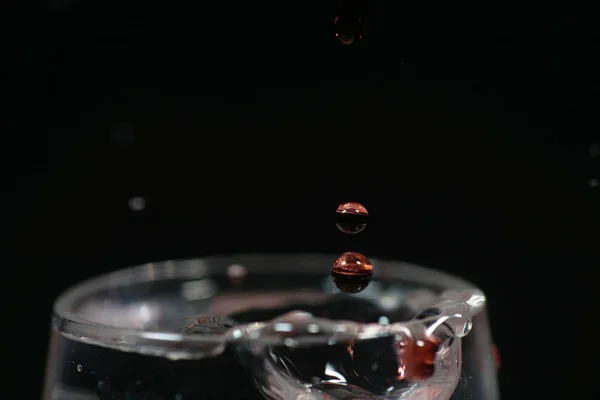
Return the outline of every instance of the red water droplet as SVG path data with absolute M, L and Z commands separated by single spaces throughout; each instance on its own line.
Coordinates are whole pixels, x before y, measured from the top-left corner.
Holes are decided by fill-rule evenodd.
M 355 202 L 350 202 L 339 205 L 336 211 L 336 225 L 340 231 L 349 234 L 355 234 L 361 232 L 367 226 L 368 214 L 367 209 L 362 204 Z
M 338 13 L 334 19 L 334 28 L 335 36 L 342 44 L 349 45 L 362 38 L 366 24 L 366 16 L 368 9 L 369 2 L 366 0 L 340 0 L 338 6 Z
M 334 262 L 332 268 L 332 272 L 344 275 L 368 275 L 372 274 L 373 270 L 372 264 L 370 262 L 364 255 L 354 252 L 347 252 L 340 255 Z
M 333 271 L 330 273 L 335 284 L 339 290 L 345 293 L 351 294 L 355 294 L 360 292 L 364 290 L 369 284 L 372 278 L 372 274 L 358 275 L 349 275 L 337 273 Z
M 348 202 L 340 205 L 338 207 L 336 211 L 337 213 L 342 214 L 361 215 L 368 216 L 368 212 L 366 208 L 361 204 L 357 202 Z
M 369 260 L 363 254 L 352 252 L 348 252 L 342 254 L 335 260 L 331 269 L 331 275 L 334 282 L 340 291 L 347 293 L 357 293 L 365 289 L 369 284 L 372 278 L 373 272 L 373 268 Z

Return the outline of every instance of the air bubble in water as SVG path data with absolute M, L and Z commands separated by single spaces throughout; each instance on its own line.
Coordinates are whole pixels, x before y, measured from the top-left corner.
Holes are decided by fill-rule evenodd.
M 355 202 L 350 202 L 339 205 L 336 211 L 336 226 L 341 231 L 348 234 L 355 234 L 361 232 L 367 226 L 368 212 L 366 208 L 362 204 Z
M 373 273 L 373 268 L 369 260 L 363 254 L 352 252 L 346 252 L 341 255 L 335 260 L 331 269 L 331 276 L 338 289 L 346 293 L 357 293 L 365 289 L 371 281 Z

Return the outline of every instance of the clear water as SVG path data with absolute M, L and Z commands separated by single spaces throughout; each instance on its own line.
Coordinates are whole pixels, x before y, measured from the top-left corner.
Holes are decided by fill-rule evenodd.
M 447 303 L 432 290 L 378 290 L 376 285 L 358 296 L 341 294 L 265 292 L 261 294 L 240 292 L 229 297 L 229 302 L 238 306 L 222 306 L 230 312 L 217 316 L 197 315 L 190 324 L 189 310 L 182 315 L 181 307 L 162 318 L 175 334 L 190 338 L 200 333 L 216 339 L 210 342 L 174 341 L 170 345 L 159 347 L 146 346 L 140 341 L 119 340 L 100 342 L 58 332 L 65 321 L 55 317 L 46 399 L 63 400 L 103 399 L 120 400 L 165 399 L 186 400 L 263 399 L 326 400 L 391 399 L 443 400 L 448 399 L 481 399 L 482 386 L 477 383 L 476 363 L 461 359 L 461 351 L 471 347 L 469 331 L 474 321 L 466 306 L 456 317 L 441 323 L 434 317 Z M 408 379 L 404 374 L 408 363 L 420 361 L 403 359 L 399 344 L 422 337 L 427 328 L 442 340 L 436 355 L 433 375 L 423 380 Z M 120 316 L 111 314 L 105 303 L 101 306 L 91 303 L 86 312 L 101 319 L 108 314 L 118 326 Z M 425 322 L 407 328 L 405 324 L 399 324 L 417 318 Z M 131 315 L 124 315 L 122 324 L 136 325 Z

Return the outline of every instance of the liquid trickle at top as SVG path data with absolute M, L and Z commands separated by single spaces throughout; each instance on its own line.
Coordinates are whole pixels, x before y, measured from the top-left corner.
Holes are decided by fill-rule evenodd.
M 342 232 L 349 234 L 355 234 L 364 230 L 367 226 L 368 212 L 366 208 L 361 204 L 357 202 L 349 202 L 339 205 L 336 211 L 336 227 Z
M 365 289 L 371 281 L 373 274 L 373 268 L 369 260 L 362 254 L 354 252 L 346 252 L 341 255 L 335 260 L 331 269 L 331 275 L 334 282 L 340 291 L 347 293 L 357 293 Z

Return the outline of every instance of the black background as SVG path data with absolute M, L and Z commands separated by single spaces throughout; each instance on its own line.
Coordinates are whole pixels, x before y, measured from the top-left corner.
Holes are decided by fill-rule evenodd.
M 11 357 L 19 398 L 37 398 L 42 379 L 51 302 L 65 287 L 90 276 L 145 261 L 237 252 L 338 252 L 358 249 L 369 256 L 400 259 L 442 269 L 475 281 L 488 295 L 493 333 L 503 358 L 501 381 L 503 398 L 598 398 L 595 339 L 590 333 L 597 255 L 600 190 L 589 183 L 600 178 L 600 159 L 589 146 L 600 141 L 595 121 L 598 107 L 597 36 L 592 12 L 526 3 L 378 2 L 364 40 L 350 49 L 336 43 L 331 32 L 334 2 L 251 2 L 243 3 L 47 1 L 40 7 L 21 4 L 5 22 L 7 49 L 3 76 L 5 121 L 2 137 L 5 267 L 5 343 L 16 352 Z M 358 200 L 370 210 L 371 221 L 366 231 L 351 239 L 336 231 L 332 215 L 339 202 Z M 128 208 L 128 198 L 144 196 L 147 208 L 136 213 Z

